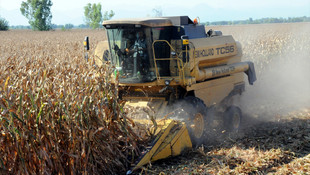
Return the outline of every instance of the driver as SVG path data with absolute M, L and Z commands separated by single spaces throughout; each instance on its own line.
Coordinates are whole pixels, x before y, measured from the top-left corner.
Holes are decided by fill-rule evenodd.
M 135 41 L 134 45 L 130 48 L 125 50 L 128 55 L 133 55 L 134 58 L 138 58 L 139 61 L 141 65 L 144 70 L 147 70 L 149 66 L 148 61 L 147 52 L 147 46 L 145 38 L 145 33 L 144 35 L 143 31 L 138 31 L 136 35 L 137 35 L 137 39 Z
M 125 44 L 125 48 L 127 49 L 122 50 L 119 48 L 117 44 L 115 44 L 113 48 L 115 51 L 117 55 L 121 57 L 123 55 L 130 55 L 128 54 L 132 55 L 133 51 L 131 54 L 129 50 L 132 50 L 134 48 L 134 44 L 135 40 L 134 39 L 134 35 L 132 34 L 130 34 L 127 36 L 128 35 L 124 36 L 124 37 L 126 41 Z
M 133 48 L 126 48 L 126 53 L 131 54 L 133 53 L 135 58 L 136 56 L 137 58 L 137 56 L 142 58 L 146 56 L 146 43 L 143 31 L 139 31 L 137 34 L 137 38 L 134 43 Z
M 135 41 L 134 37 L 135 39 L 134 34 L 129 34 L 127 38 L 126 45 L 125 53 L 129 54 L 128 53 L 129 49 L 131 50 L 133 48 Z

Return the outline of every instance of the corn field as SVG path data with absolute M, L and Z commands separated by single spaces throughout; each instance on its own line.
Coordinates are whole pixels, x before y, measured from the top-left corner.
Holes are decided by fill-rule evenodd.
M 134 124 L 127 116 L 123 108 L 124 102 L 119 99 L 117 85 L 110 84 L 110 75 L 113 71 L 107 67 L 94 67 L 91 62 L 87 63 L 83 57 L 83 41 L 85 36 L 89 36 L 91 45 L 90 56 L 97 43 L 106 37 L 103 30 L 81 30 L 38 32 L 23 30 L 0 32 L 1 43 L 0 50 L 0 174 L 118 174 L 126 172 L 136 157 L 140 155 L 142 145 L 146 142 L 147 138 L 136 135 L 133 131 Z M 256 88 L 247 87 L 245 97 L 251 99 L 244 108 L 254 120 L 270 118 L 274 120 L 257 124 L 249 123 L 242 134 L 235 138 L 218 136 L 214 143 L 185 154 L 181 157 L 173 158 L 146 167 L 142 171 L 149 174 L 187 174 L 191 173 L 202 174 L 288 174 L 292 172 L 298 174 L 310 172 L 310 160 L 309 156 L 310 146 L 310 106 L 309 95 L 310 84 L 308 80 L 297 81 L 300 76 L 309 78 L 310 34 L 310 23 L 298 23 L 296 24 L 279 24 L 236 26 L 228 26 L 206 27 L 220 30 L 225 34 L 230 34 L 243 45 L 243 59 L 254 62 L 258 79 Z M 291 103 L 280 106 L 285 100 L 298 105 L 292 112 L 279 115 L 278 111 L 282 111 L 291 107 Z M 252 100 L 265 94 L 279 101 L 265 98 L 260 101 Z M 290 87 L 291 84 L 296 84 L 288 91 L 280 91 L 285 87 Z M 279 70 L 272 72 L 274 79 L 268 79 L 270 70 Z M 294 72 L 302 72 L 297 76 L 292 76 L 291 68 Z M 269 89 L 263 89 L 267 85 L 273 88 L 268 95 Z M 278 97 L 288 96 L 290 100 Z M 279 82 L 279 77 L 283 77 L 284 81 Z M 253 101 L 257 102 L 250 106 Z
M 125 172 L 129 164 L 128 157 L 139 155 L 138 143 L 142 140 L 131 131 L 132 123 L 125 116 L 122 107 L 122 102 L 118 99 L 117 88 L 110 84 L 109 74 L 111 71 L 107 68 L 94 68 L 91 63 L 86 63 L 83 57 L 83 40 L 86 35 L 90 36 L 92 49 L 97 42 L 105 38 L 103 31 L 80 31 L 64 32 L 58 31 L 44 32 L 22 31 L 9 31 L 0 33 L 2 45 L 0 47 L 0 115 L 0 172 L 6 174 L 116 174 L 120 172 Z

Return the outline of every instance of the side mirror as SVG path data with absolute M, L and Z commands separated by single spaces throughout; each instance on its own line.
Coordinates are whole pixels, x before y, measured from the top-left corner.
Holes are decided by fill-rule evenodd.
M 88 62 L 88 58 L 89 44 L 89 38 L 90 37 L 86 36 L 83 43 L 85 52 L 84 55 L 85 53 L 84 57 L 87 62 Z
M 84 45 L 85 50 L 88 51 L 89 49 L 89 38 L 90 37 L 86 36 L 83 43 Z

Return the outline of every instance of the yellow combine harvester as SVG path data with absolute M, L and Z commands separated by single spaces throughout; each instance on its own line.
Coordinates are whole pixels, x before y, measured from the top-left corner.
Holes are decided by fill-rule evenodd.
M 115 73 L 119 78 L 119 98 L 126 101 L 125 107 L 129 109 L 145 108 L 149 111 L 143 115 L 137 115 L 135 109 L 129 112 L 136 122 L 144 123 L 145 119 L 156 120 L 156 127 L 154 131 L 156 138 L 140 158 L 133 170 L 137 169 L 151 161 L 178 155 L 185 149 L 203 143 L 206 131 L 212 124 L 213 119 L 221 121 L 227 131 L 238 131 L 242 117 L 240 108 L 233 105 L 232 97 L 239 95 L 245 90 L 244 73 L 248 75 L 248 82 L 252 85 L 256 78 L 253 62 L 241 62 L 242 53 L 240 44 L 234 40 L 232 36 L 225 36 L 219 31 L 210 30 L 206 33 L 204 25 L 199 25 L 186 16 L 169 17 L 136 19 L 112 20 L 103 22 L 108 39 L 99 43 L 95 51 L 95 63 L 99 65 L 108 63 L 115 69 Z

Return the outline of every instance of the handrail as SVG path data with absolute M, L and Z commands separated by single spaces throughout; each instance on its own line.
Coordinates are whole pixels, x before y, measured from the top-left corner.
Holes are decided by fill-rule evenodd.
M 176 52 L 176 51 L 167 40 L 156 40 L 152 43 L 153 55 L 155 68 L 157 81 L 161 79 L 159 73 L 157 63 L 156 61 L 171 60 L 176 60 L 177 62 L 178 69 L 179 73 L 179 78 L 181 82 L 182 82 L 184 86 L 185 84 L 185 76 L 184 69 L 185 67 L 183 63 L 183 60 L 178 57 L 178 56 L 175 58 L 156 58 L 155 55 L 155 51 L 154 47 L 155 43 L 159 42 L 163 42 L 167 43 L 171 50 L 175 52 Z M 186 62 L 185 66 L 187 64 Z M 182 65 L 182 69 L 181 67 Z

